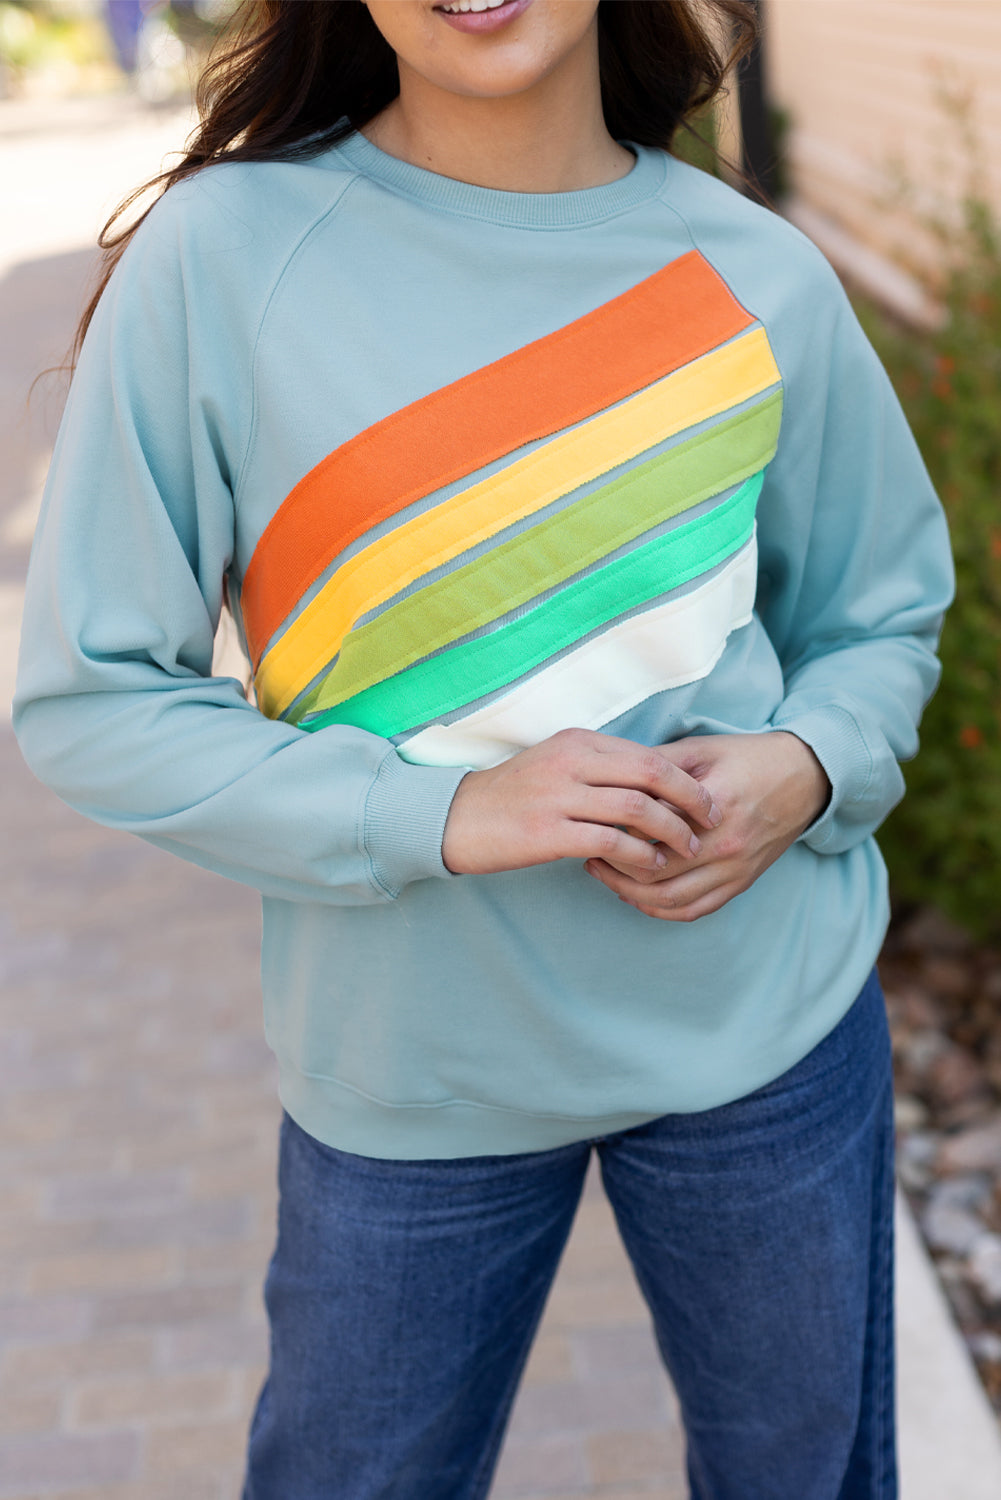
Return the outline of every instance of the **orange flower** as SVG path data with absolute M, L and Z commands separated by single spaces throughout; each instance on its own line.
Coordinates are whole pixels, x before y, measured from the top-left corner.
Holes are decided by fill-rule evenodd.
M 990 537 L 990 551 L 992 559 L 1001 561 L 1001 528 L 993 528 Z
M 960 743 L 965 749 L 976 749 L 982 746 L 984 739 L 983 733 L 978 726 L 970 724 L 964 726 L 960 731 L 959 737 Z
M 940 376 L 950 376 L 955 373 L 956 365 L 956 361 L 952 356 L 944 354 L 939 354 L 936 359 L 936 367 Z

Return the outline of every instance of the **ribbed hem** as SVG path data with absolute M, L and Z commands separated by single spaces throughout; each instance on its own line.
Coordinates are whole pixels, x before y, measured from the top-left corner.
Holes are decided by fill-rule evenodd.
M 364 841 L 376 883 L 391 897 L 395 898 L 408 883 L 421 878 L 453 876 L 442 861 L 441 845 L 448 812 L 457 787 L 467 772 L 467 767 L 429 767 L 407 764 L 392 750 L 383 761 L 367 799 L 364 822 Z
M 279 1056 L 279 1094 L 282 1105 L 302 1129 L 321 1142 L 352 1154 L 392 1160 L 423 1160 L 506 1155 L 549 1150 L 634 1128 L 657 1116 L 635 1112 L 584 1118 L 554 1115 L 539 1115 L 460 1100 L 450 1100 L 434 1105 L 392 1105 L 368 1097 L 332 1078 L 305 1077 L 295 1066 Z
M 622 141 L 638 158 L 630 172 L 615 181 L 592 188 L 556 193 L 519 193 L 486 188 L 422 169 L 385 153 L 357 131 L 331 150 L 357 171 L 399 193 L 461 215 L 528 229 L 553 230 L 573 229 L 617 215 L 656 195 L 664 181 L 668 158 L 664 152 Z
M 714 1034 L 714 1049 L 707 1064 L 705 1048 L 700 1048 L 700 1067 L 680 1071 L 670 1065 L 670 1044 L 664 1046 L 664 1076 L 653 1098 L 648 1084 L 641 1107 L 584 1115 L 530 1110 L 466 1098 L 447 1098 L 426 1102 L 392 1103 L 331 1076 L 304 1071 L 269 1039 L 279 1065 L 279 1093 L 283 1106 L 302 1129 L 326 1145 L 352 1154 L 380 1159 L 431 1160 L 494 1156 L 546 1151 L 604 1138 L 639 1127 L 666 1114 L 698 1114 L 729 1104 L 771 1083 L 805 1058 L 843 1019 L 865 983 L 880 948 L 888 920 L 885 868 L 872 841 L 851 857 L 866 864 L 875 878 L 870 897 L 859 906 L 858 920 L 838 932 L 844 946 L 829 981 L 803 994 L 803 1004 L 767 1047 L 748 1047 L 748 1030 L 735 1013 L 736 1033 L 727 1026 Z M 516 1094 L 518 1080 L 490 1079 L 491 1093 L 511 1083 Z M 771 1026 L 767 1011 L 756 1009 L 755 1028 Z M 421 1069 L 420 1055 L 409 1058 L 416 1081 Z M 599 1088 L 591 1095 L 598 1110 L 603 1102 Z M 554 1086 L 562 1082 L 555 1067 Z
M 832 705 L 805 711 L 786 720 L 774 720 L 771 728 L 793 733 L 813 750 L 827 775 L 832 789 L 828 805 L 822 814 L 801 836 L 801 841 L 815 852 L 823 853 L 837 833 L 837 817 L 845 802 L 861 798 L 867 789 L 872 770 L 872 759 L 862 734 L 853 716 L 841 706 Z

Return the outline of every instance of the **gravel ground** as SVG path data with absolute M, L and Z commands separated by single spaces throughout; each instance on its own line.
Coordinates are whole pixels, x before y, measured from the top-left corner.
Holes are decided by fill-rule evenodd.
M 899 1176 L 936 1264 L 954 1313 L 997 1412 L 1001 1410 L 1001 950 L 977 945 L 932 910 L 918 910 L 897 916 L 879 963 L 888 1005 L 896 1071 Z

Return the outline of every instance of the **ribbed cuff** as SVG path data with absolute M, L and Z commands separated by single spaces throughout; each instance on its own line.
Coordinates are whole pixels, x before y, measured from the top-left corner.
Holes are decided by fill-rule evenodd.
M 393 899 L 413 880 L 431 877 L 453 877 L 442 861 L 442 840 L 448 812 L 458 785 L 469 770 L 465 767 L 435 767 L 406 764 L 394 750 L 384 758 L 366 803 L 363 837 L 375 881 Z
M 823 853 L 836 834 L 838 813 L 845 803 L 863 796 L 868 786 L 872 772 L 872 758 L 860 729 L 851 713 L 837 704 L 805 710 L 786 719 L 775 718 L 771 728 L 793 733 L 811 748 L 820 762 L 831 784 L 831 797 L 825 810 L 799 839 L 816 852 Z

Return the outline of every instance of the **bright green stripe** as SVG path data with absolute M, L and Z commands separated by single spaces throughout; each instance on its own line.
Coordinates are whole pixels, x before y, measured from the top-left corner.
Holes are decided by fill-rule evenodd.
M 449 713 L 504 686 L 614 618 L 673 589 L 720 564 L 750 538 L 763 472 L 749 478 L 728 501 L 686 524 L 656 538 L 571 585 L 516 620 L 487 635 L 471 640 L 380 683 L 300 726 L 310 732 L 334 724 L 354 725 L 388 738 Z
M 561 583 L 653 527 L 733 485 L 764 466 L 776 448 L 782 396 L 778 390 L 762 402 L 665 451 L 406 598 L 346 636 L 339 658 L 322 683 L 297 707 L 296 716 L 333 707 L 457 639 L 476 630 Z

